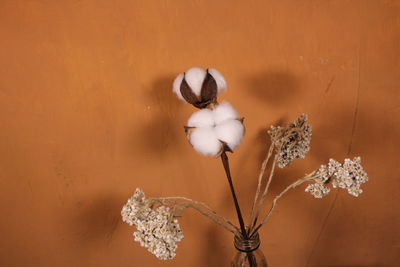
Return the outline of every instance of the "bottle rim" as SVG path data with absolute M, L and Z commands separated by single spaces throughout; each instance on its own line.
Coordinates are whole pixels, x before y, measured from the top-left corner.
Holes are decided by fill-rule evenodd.
M 244 239 L 241 233 L 239 232 L 235 234 L 234 241 L 234 245 L 237 250 L 241 252 L 249 253 L 254 251 L 258 249 L 260 245 L 260 241 L 258 233 L 255 233 L 252 238 L 248 239 Z

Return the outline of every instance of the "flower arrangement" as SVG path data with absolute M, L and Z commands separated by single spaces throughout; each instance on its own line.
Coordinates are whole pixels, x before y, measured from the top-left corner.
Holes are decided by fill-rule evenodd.
M 134 239 L 160 259 L 173 259 L 176 255 L 177 243 L 183 239 L 183 234 L 179 224 L 178 219 L 186 208 L 193 208 L 228 231 L 236 235 L 240 235 L 243 240 L 251 240 L 257 233 L 260 228 L 265 225 L 276 206 L 279 199 L 290 190 L 299 186 L 304 183 L 309 182 L 304 190 L 316 198 L 322 198 L 330 192 L 330 187 L 346 189 L 349 194 L 356 197 L 362 193 L 361 185 L 368 181 L 368 177 L 362 166 L 360 156 L 353 159 L 345 159 L 343 164 L 331 158 L 326 165 L 321 165 L 318 169 L 313 171 L 289 185 L 273 199 L 271 206 L 267 213 L 262 216 L 262 211 L 266 201 L 267 194 L 275 173 L 276 166 L 280 168 L 287 168 L 296 158 L 304 158 L 310 149 L 310 144 L 312 133 L 312 128 L 308 121 L 307 115 L 303 114 L 293 122 L 285 126 L 272 126 L 267 132 L 271 140 L 270 148 L 261 166 L 249 221 L 245 224 L 235 190 L 230 171 L 228 153 L 233 153 L 240 143 L 245 133 L 244 120 L 234 108 L 226 101 L 218 103 L 217 98 L 220 93 L 226 90 L 226 81 L 219 71 L 212 69 L 191 68 L 187 71 L 178 75 L 173 83 L 173 91 L 178 98 L 194 106 L 200 110 L 191 115 L 184 129 L 189 142 L 198 153 L 221 159 L 228 181 L 238 219 L 239 225 L 236 225 L 204 203 L 183 197 L 169 197 L 147 198 L 141 189 L 136 189 L 135 193 L 124 206 L 121 213 L 123 221 L 131 225 L 135 225 L 137 230 L 134 234 Z M 246 256 L 250 266 L 257 266 L 251 251 L 247 251 Z M 272 160 L 269 175 L 265 175 L 267 171 L 267 164 Z

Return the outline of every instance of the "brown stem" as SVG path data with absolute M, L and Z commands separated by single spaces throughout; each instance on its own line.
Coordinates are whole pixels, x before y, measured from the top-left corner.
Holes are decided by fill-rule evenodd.
M 240 208 L 235 191 L 232 180 L 230 171 L 229 162 L 228 156 L 227 156 L 225 151 L 223 151 L 221 155 L 221 158 L 224 168 L 229 184 L 232 195 L 234 202 L 238 218 L 242 234 L 245 239 L 248 239 L 248 235 L 246 231 L 245 226 Z M 249 262 L 250 267 L 257 267 L 257 265 L 253 252 L 250 252 L 246 255 Z
M 257 263 L 254 255 L 253 252 L 249 252 L 251 253 L 247 253 L 247 257 L 249 262 L 250 267 L 257 267 Z
M 227 156 L 225 151 L 223 151 L 221 155 L 221 158 L 224 168 L 228 181 L 232 195 L 234 202 L 239 222 L 242 234 L 245 239 L 249 238 L 245 229 L 245 226 L 240 208 L 235 191 L 232 180 L 230 170 L 228 156 Z

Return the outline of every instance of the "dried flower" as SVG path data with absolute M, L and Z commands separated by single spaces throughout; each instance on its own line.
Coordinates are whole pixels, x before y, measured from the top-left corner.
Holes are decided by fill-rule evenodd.
M 151 201 L 145 199 L 145 195 L 141 189 L 136 189 L 134 194 L 123 207 L 121 213 L 123 221 L 131 225 L 136 225 L 137 230 L 134 234 L 134 240 L 140 243 L 140 245 L 146 248 L 157 257 L 164 260 L 171 259 L 176 256 L 177 243 L 183 239 L 183 235 L 178 220 L 174 218 L 173 210 L 169 207 L 162 205 L 155 208 Z
M 227 149 L 233 151 L 240 143 L 244 134 L 244 127 L 242 121 L 238 113 L 229 103 L 225 101 L 215 106 L 211 109 L 204 109 L 194 113 L 192 115 L 189 119 L 186 128 L 189 141 L 196 151 L 204 155 L 215 156 L 219 155 L 223 149 Z
M 191 68 L 186 72 L 179 74 L 174 81 L 173 86 L 173 91 L 180 99 L 185 101 L 191 104 L 200 109 L 205 108 L 211 103 L 215 102 L 217 97 L 220 93 L 226 89 L 226 82 L 224 78 L 219 71 L 213 69 Z
M 320 183 L 313 183 L 315 184 L 310 184 L 306 187 L 305 192 L 309 192 L 311 194 L 316 198 L 321 198 L 328 194 L 330 191 L 330 189 L 329 188 L 324 186 L 324 184 Z
M 138 221 L 143 220 L 144 220 L 151 209 L 148 207 L 149 203 L 145 200 L 145 196 L 143 191 L 141 189 L 137 188 L 135 191 L 134 195 L 129 199 L 128 200 L 127 204 L 123 206 L 123 208 L 121 212 L 122 220 L 132 226 L 132 225 L 136 225 Z
M 360 157 L 355 157 L 353 160 L 345 159 L 343 164 L 341 164 L 335 160 L 330 159 L 328 165 L 322 165 L 318 170 L 313 177 L 315 184 L 308 185 L 305 191 L 311 193 L 314 197 L 319 198 L 324 196 L 329 193 L 329 188 L 324 186 L 332 182 L 332 186 L 335 188 L 337 187 L 347 189 L 348 193 L 356 197 L 363 192 L 360 186 L 364 183 L 368 181 L 368 177 L 366 173 L 361 165 L 361 161 Z
M 338 187 L 347 189 L 348 193 L 356 197 L 363 192 L 360 186 L 364 183 L 368 181 L 368 177 L 366 173 L 361 165 L 361 158 L 356 156 L 353 160 L 345 159 L 344 163 L 342 168 L 338 168 L 336 175 L 335 173 L 335 178 L 332 182 L 332 186 L 335 188 Z
M 297 120 L 290 124 L 285 127 L 276 126 L 271 126 L 271 128 L 268 132 L 275 147 L 277 154 L 277 162 L 279 167 L 282 168 L 290 164 L 294 159 L 299 158 L 304 158 L 310 148 L 310 143 L 312 132 L 312 126 L 306 123 L 308 118 L 306 114 L 302 114 Z

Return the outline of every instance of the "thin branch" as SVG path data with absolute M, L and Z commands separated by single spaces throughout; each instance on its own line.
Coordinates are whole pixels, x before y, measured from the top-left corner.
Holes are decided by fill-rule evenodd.
M 262 163 L 260 171 L 258 178 L 258 182 L 255 196 L 252 207 L 250 220 L 249 223 L 249 231 L 251 226 L 255 216 L 255 211 L 261 189 L 262 182 L 265 171 L 269 160 L 272 154 L 274 146 L 272 142 L 266 156 L 263 162 Z
M 215 217 L 211 216 L 203 210 L 191 204 L 187 203 L 188 204 L 183 204 L 186 206 L 192 208 L 196 210 L 205 216 L 209 218 L 213 221 L 227 230 L 232 233 L 235 234 L 235 231 L 227 226 L 217 219 Z
M 228 219 L 222 215 L 219 214 L 209 206 L 206 204 L 202 202 L 191 199 L 184 197 L 161 197 L 156 199 L 165 200 L 175 200 L 173 199 L 185 201 L 192 203 L 196 205 L 202 206 L 212 213 L 213 214 L 218 217 L 238 231 L 239 231 L 239 228 L 235 225 Z
M 174 215 L 176 210 L 180 209 L 183 210 L 187 208 L 192 208 L 194 209 L 203 215 L 207 217 L 230 232 L 235 234 L 235 233 L 234 229 L 229 228 L 229 227 L 213 216 L 202 209 L 198 207 L 197 207 L 191 203 L 183 203 L 179 204 L 175 201 L 171 200 L 176 198 L 172 197 L 168 197 L 166 198 L 150 198 L 149 200 L 151 201 L 158 202 L 162 205 L 171 205 L 174 210 L 170 219 L 171 221 L 175 217 L 180 217 Z
M 309 174 L 302 178 L 298 180 L 291 184 L 283 190 L 280 194 L 275 197 L 272 203 L 271 207 L 266 215 L 263 219 L 261 223 L 251 232 L 250 237 L 260 229 L 267 221 L 275 208 L 277 204 L 277 201 L 287 192 L 291 189 L 292 189 L 298 186 L 307 181 L 311 180 L 315 178 L 314 176 L 315 172 L 314 172 L 310 174 Z
M 272 165 L 270 173 L 268 180 L 268 182 L 264 190 L 263 194 L 259 203 L 256 215 L 254 221 L 252 225 L 252 228 L 254 228 L 257 222 L 259 215 L 263 208 L 264 203 L 265 203 L 268 191 L 273 177 L 277 160 L 277 156 L 275 156 Z

